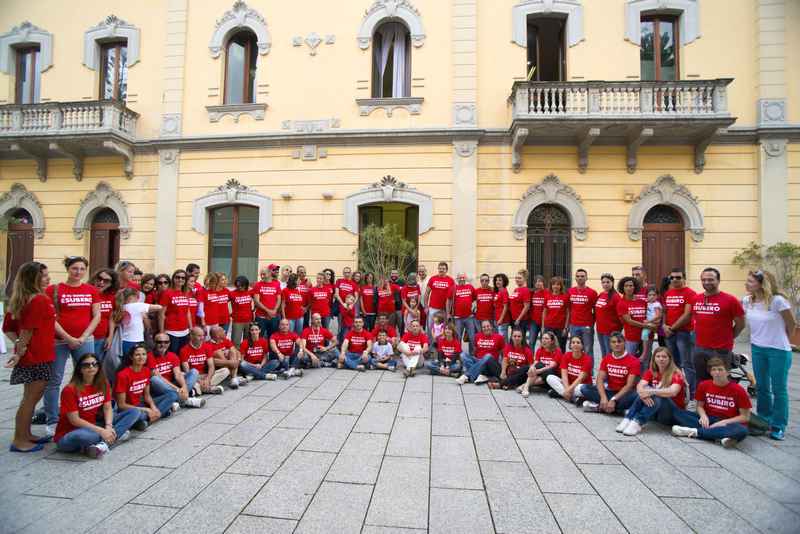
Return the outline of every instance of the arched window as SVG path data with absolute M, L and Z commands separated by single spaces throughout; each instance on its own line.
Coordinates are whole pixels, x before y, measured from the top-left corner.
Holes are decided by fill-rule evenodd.
M 259 229 L 259 208 L 245 205 L 228 205 L 209 210 L 209 226 L 210 230 L 208 258 L 208 272 L 222 272 L 228 274 L 231 282 L 239 275 L 243 275 L 252 281 L 257 281 L 258 263 Z
M 119 262 L 120 244 L 120 238 L 119 219 L 115 211 L 109 208 L 102 208 L 95 213 L 92 219 L 90 230 L 90 274 L 100 269 L 107 268 L 112 268 Z
M 571 224 L 569 215 L 564 209 L 555 204 L 541 204 L 530 213 L 527 223 L 527 266 L 531 279 L 536 275 L 543 275 L 547 281 L 554 276 L 561 276 L 565 281 L 565 285 L 569 288 L 571 277 Z
M 254 103 L 255 97 L 256 72 L 258 51 L 256 35 L 252 31 L 245 30 L 237 32 L 231 36 L 226 46 L 225 85 L 224 98 L 224 104 L 237 104 Z
M 664 277 L 668 276 L 673 268 L 685 268 L 685 237 L 684 222 L 680 213 L 673 207 L 663 204 L 658 204 L 650 209 L 645 215 L 642 236 L 642 262 L 652 283 L 660 284 Z
M 125 101 L 127 93 L 128 67 L 128 52 L 127 41 L 121 41 L 107 42 L 100 45 L 100 84 L 99 95 L 101 100 L 112 100 Z
M 20 208 L 13 211 L 8 217 L 8 223 L 5 254 L 6 254 L 5 271 L 4 279 L 7 296 L 10 296 L 16 274 L 20 266 L 27 262 L 32 261 L 34 257 L 34 237 L 33 218 L 27 210 Z
M 401 98 L 410 96 L 411 80 L 411 41 L 408 28 L 400 22 L 387 22 L 378 27 L 373 36 L 373 55 L 372 98 Z

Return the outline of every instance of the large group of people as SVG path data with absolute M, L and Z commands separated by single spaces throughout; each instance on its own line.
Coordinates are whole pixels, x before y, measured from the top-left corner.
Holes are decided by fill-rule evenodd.
M 633 437 L 649 422 L 669 425 L 674 435 L 719 441 L 728 448 L 747 436 L 752 407 L 748 393 L 729 376 L 735 337 L 749 324 L 757 390 L 757 413 L 769 427 L 770 438 L 783 440 L 789 412 L 787 386 L 791 354 L 789 337 L 796 326 L 791 307 L 769 271 L 749 271 L 743 300 L 719 290 L 720 272 L 711 266 L 701 272 L 702 293 L 689 289 L 685 271 L 675 268 L 659 286 L 650 283 L 641 265 L 617 282 L 612 274 L 602 274 L 600 292 L 588 287 L 588 272 L 578 268 L 571 288 L 560 276 L 531 278 L 524 269 L 514 274 L 511 286 L 507 274 L 480 274 L 477 288 L 460 272 L 453 280 L 444 261 L 430 278 L 424 266 L 402 277 L 397 270 L 381 277 L 344 268 L 339 278 L 328 268 L 311 279 L 304 268 L 271 264 L 260 271 L 257 283 L 238 275 L 231 286 L 225 273 L 209 273 L 201 279 L 199 265 L 191 264 L 170 274 L 142 274 L 131 261 L 93 273 L 86 283 L 88 260 L 78 256 L 65 258 L 66 280 L 52 284 L 45 264 L 28 262 L 18 270 L 2 329 L 15 344 L 6 366 L 13 368 L 10 382 L 24 387 L 10 450 L 23 453 L 39 450 L 52 438 L 59 450 L 101 457 L 113 446 L 183 408 L 203 408 L 206 395 L 218 395 L 257 380 L 298 379 L 308 370 L 322 367 L 366 371 L 402 372 L 410 379 L 423 369 L 458 382 L 514 391 L 526 397 L 538 390 L 591 411 L 623 416 L 615 430 Z M 71 359 L 75 368 L 67 385 L 61 389 L 67 363 Z M 31 424 L 45 424 L 45 434 L 33 435 Z M 595 336 L 601 351 L 595 366 Z

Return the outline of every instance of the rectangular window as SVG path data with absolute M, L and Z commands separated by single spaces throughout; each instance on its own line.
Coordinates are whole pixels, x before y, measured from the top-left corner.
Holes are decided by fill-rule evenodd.
M 39 47 L 29 47 L 27 48 L 21 48 L 16 50 L 16 68 L 15 99 L 17 104 L 27 104 L 38 103 L 40 99 L 40 88 Z
M 678 21 L 676 17 L 664 16 L 653 16 L 642 18 L 641 27 L 640 75 L 643 81 L 673 81 L 679 79 L 678 60 Z
M 225 81 L 224 104 L 233 104 L 251 103 L 255 102 L 255 91 L 257 60 L 258 53 L 255 36 L 248 32 L 240 32 L 231 38 L 227 46 L 225 72 Z
M 535 66 L 531 81 L 564 81 L 566 77 L 565 27 L 566 19 L 554 17 L 536 17 L 528 17 L 527 36 L 527 63 L 526 76 Z
M 101 46 L 100 96 L 100 100 L 116 100 L 125 101 L 127 92 L 127 45 L 124 41 L 123 42 L 108 43 Z
M 244 275 L 252 282 L 256 280 L 258 269 L 258 248 L 259 244 L 258 225 L 258 208 L 247 206 L 238 205 L 221 207 L 210 211 L 209 271 L 226 273 L 232 281 L 239 275 Z

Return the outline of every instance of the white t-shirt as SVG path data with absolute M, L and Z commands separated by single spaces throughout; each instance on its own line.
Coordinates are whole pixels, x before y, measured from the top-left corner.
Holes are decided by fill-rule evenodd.
M 752 303 L 749 296 L 744 297 L 742 301 L 746 314 L 746 319 L 750 329 L 751 344 L 766 348 L 772 348 L 790 351 L 791 349 L 784 321 L 781 312 L 785 310 L 791 310 L 791 306 L 786 298 L 776 294 L 772 300 L 769 311 L 764 302 Z
M 150 305 L 142 302 L 129 303 L 124 305 L 124 309 L 121 327 L 122 329 L 122 340 L 128 342 L 144 342 L 144 325 L 143 316 L 148 312 Z

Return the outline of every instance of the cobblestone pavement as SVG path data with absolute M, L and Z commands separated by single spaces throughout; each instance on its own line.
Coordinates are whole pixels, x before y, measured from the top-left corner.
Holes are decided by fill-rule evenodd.
M 55 452 L 52 443 L 41 453 L 15 454 L 7 450 L 21 388 L 8 386 L 8 370 L 0 371 L 0 532 L 50 533 L 73 532 L 309 533 L 534 532 L 786 532 L 800 532 L 800 371 L 796 365 L 791 375 L 792 423 L 784 443 L 749 436 L 735 451 L 714 444 L 672 437 L 666 429 L 650 425 L 639 437 L 627 438 L 613 431 L 618 419 L 584 412 L 538 393 L 526 400 L 514 394 L 423 374 L 405 381 L 401 373 L 315 370 L 296 380 L 256 383 L 210 398 L 205 409 L 184 410 L 135 437 L 98 461 Z

